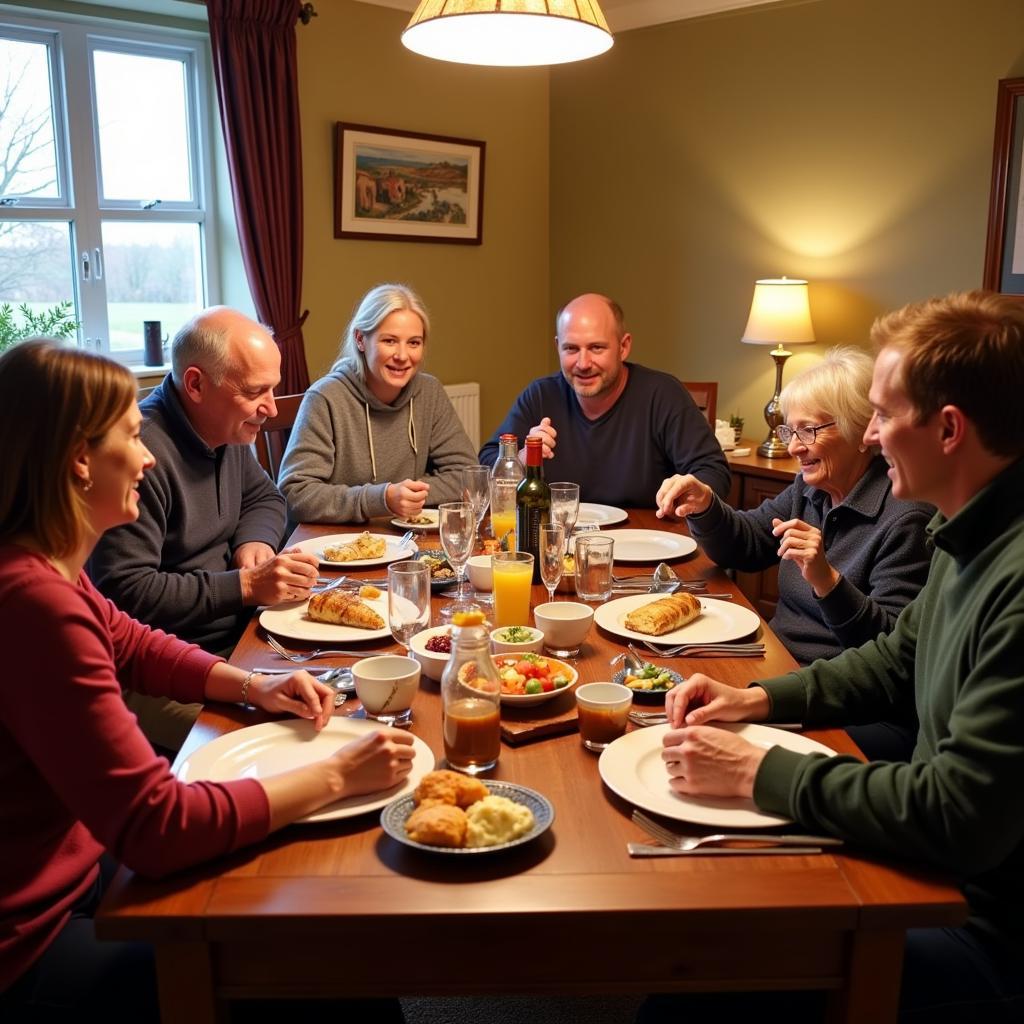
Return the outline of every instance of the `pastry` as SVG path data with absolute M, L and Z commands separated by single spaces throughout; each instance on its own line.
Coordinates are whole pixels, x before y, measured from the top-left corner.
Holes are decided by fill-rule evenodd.
M 701 605 L 699 599 L 688 593 L 678 593 L 665 596 L 632 611 L 625 618 L 625 625 L 627 629 L 648 635 L 660 636 L 677 629 L 694 620 L 701 612 Z
M 407 819 L 405 825 L 406 832 L 413 841 L 428 845 L 459 848 L 465 845 L 467 826 L 466 813 L 460 808 L 449 804 L 428 803 L 418 806 Z
M 307 612 L 308 616 L 315 621 L 348 626 L 361 629 L 374 630 L 384 629 L 385 625 L 383 618 L 361 600 L 358 595 L 335 588 L 331 590 L 315 594 L 309 600 Z
M 356 537 L 354 541 L 348 543 L 326 547 L 322 553 L 325 560 L 332 562 L 341 562 L 374 559 L 384 557 L 386 550 L 386 542 L 384 538 L 371 536 L 367 530 Z
M 358 593 L 361 598 L 364 598 L 369 600 L 378 598 L 382 596 L 382 591 L 378 588 L 372 585 L 367 584 L 360 587 Z
M 436 770 L 427 773 L 421 780 L 414 793 L 414 800 L 417 805 L 442 804 L 456 805 L 465 808 L 488 795 L 488 790 L 480 780 L 449 770 Z

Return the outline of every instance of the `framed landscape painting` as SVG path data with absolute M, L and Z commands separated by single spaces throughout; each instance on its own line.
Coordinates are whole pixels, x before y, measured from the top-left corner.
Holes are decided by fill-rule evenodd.
M 485 142 L 345 123 L 336 124 L 335 153 L 335 237 L 342 238 L 481 244 Z
M 1024 164 L 1024 78 L 1000 80 L 998 89 L 994 148 L 984 275 L 984 286 L 995 291 L 1024 296 Z

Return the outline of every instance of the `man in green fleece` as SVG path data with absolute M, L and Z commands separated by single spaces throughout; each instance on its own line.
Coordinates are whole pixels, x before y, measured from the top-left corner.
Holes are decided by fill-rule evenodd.
M 682 794 L 752 797 L 760 809 L 796 819 L 803 828 L 831 833 L 867 850 L 937 865 L 959 877 L 971 914 L 961 929 L 918 929 L 907 933 L 900 1021 L 1024 1021 L 1024 502 L 1024 303 L 1008 296 L 974 291 L 909 306 L 876 320 L 871 336 L 879 347 L 870 394 L 874 413 L 864 438 L 887 458 L 895 497 L 932 502 L 939 510 L 928 528 L 936 549 L 928 582 L 888 635 L 791 674 L 736 690 L 699 673 L 670 695 L 663 753 L 672 788 Z M 896 715 L 913 701 L 921 724 L 910 763 L 862 762 L 848 756 L 800 755 L 777 746 L 765 751 L 708 722 L 801 720 L 809 728 L 865 722 Z M 644 1021 L 661 1020 L 656 999 L 640 1015 Z

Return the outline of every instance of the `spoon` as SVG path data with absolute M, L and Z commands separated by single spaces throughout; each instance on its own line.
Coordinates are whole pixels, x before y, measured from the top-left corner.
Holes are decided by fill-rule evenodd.
M 638 657 L 636 651 L 630 644 L 627 652 L 621 652 L 611 659 L 610 666 L 614 667 L 620 660 L 623 664 L 623 668 L 627 674 L 639 674 L 643 668 L 645 662 Z

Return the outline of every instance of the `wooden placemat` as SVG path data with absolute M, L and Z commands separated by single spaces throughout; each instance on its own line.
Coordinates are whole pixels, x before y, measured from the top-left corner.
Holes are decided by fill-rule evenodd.
M 573 690 L 531 707 L 515 709 L 504 703 L 501 709 L 501 737 L 510 745 L 517 745 L 541 738 L 575 732 L 579 725 L 574 690 Z

